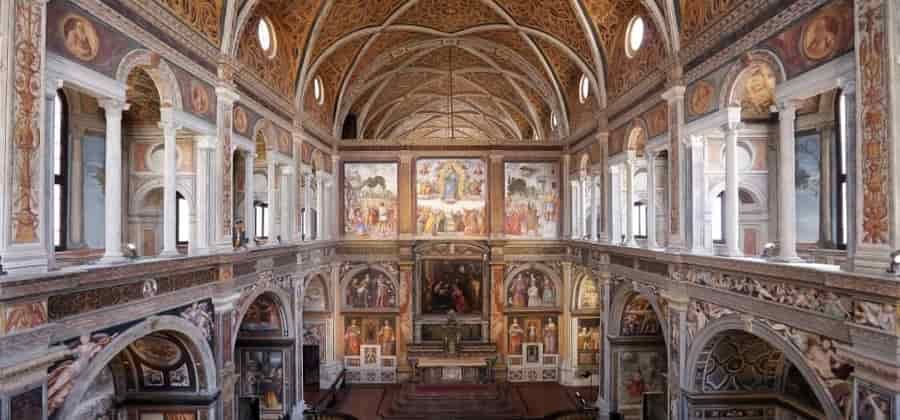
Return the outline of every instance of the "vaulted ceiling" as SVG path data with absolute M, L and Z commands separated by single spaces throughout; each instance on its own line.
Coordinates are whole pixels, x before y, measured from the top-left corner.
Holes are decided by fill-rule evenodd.
M 557 140 L 595 123 L 597 111 L 651 74 L 655 73 L 673 44 L 664 23 L 665 12 L 654 0 L 246 0 L 239 5 L 235 53 L 246 68 L 276 91 L 293 99 L 305 120 L 313 121 L 330 134 L 339 137 L 346 115 L 356 115 L 359 138 L 458 138 L 540 140 Z M 626 57 L 623 44 L 629 21 L 641 15 L 647 27 L 644 45 L 634 56 Z M 263 18 L 271 21 L 279 48 L 274 59 L 262 52 L 256 39 L 256 24 Z M 579 82 L 584 75 L 590 83 L 592 94 L 585 100 L 579 96 Z M 318 77 L 325 91 L 320 101 L 315 100 L 313 85 Z M 610 64 L 619 66 L 613 75 Z

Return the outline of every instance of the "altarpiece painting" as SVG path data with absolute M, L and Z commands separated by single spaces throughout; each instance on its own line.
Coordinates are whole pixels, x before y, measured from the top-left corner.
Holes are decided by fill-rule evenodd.
M 482 159 L 421 159 L 416 162 L 416 174 L 417 233 L 421 235 L 434 236 L 480 236 L 486 234 L 486 166 Z

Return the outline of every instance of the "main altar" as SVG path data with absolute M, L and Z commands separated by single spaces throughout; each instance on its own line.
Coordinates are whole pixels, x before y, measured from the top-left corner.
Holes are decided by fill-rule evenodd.
M 441 343 L 421 343 L 413 344 L 409 347 L 408 354 L 410 365 L 413 369 L 413 381 L 426 384 L 456 384 L 463 383 L 472 384 L 493 382 L 493 370 L 497 360 L 496 346 L 492 343 L 462 342 L 461 328 L 455 317 L 455 313 L 451 311 L 448 315 L 448 319 L 441 331 Z

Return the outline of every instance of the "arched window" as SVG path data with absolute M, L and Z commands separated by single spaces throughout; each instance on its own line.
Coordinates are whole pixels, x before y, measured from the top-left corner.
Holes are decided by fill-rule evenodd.
M 67 242 L 67 230 L 68 214 L 67 210 L 68 188 L 68 144 L 67 140 L 68 110 L 66 99 L 63 91 L 57 91 L 54 103 L 53 115 L 54 121 L 53 143 L 54 157 L 53 215 L 54 219 L 54 245 L 56 250 L 65 250 Z
M 321 77 L 317 76 L 313 82 L 313 96 L 316 104 L 321 105 L 324 103 L 324 86 Z
M 176 194 L 176 238 L 177 244 L 182 245 L 188 244 L 190 236 L 190 205 L 183 195 L 179 191 Z

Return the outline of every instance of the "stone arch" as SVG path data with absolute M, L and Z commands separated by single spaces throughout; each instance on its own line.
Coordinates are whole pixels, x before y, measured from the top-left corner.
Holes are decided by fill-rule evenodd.
M 765 210 L 766 202 L 764 199 L 765 195 L 760 192 L 757 186 L 749 182 L 742 182 L 739 183 L 739 194 L 746 193 L 753 199 L 752 206 L 746 210 L 758 211 L 759 210 Z M 714 203 L 718 195 L 724 191 L 725 191 L 726 185 L 724 181 L 720 181 L 710 187 L 707 193 L 707 203 Z M 748 204 L 745 204 L 742 199 L 739 203 L 739 209 Z
M 164 190 L 163 180 L 161 177 L 158 179 L 152 179 L 140 186 L 132 195 L 129 205 L 139 212 L 145 208 L 144 204 L 148 197 L 148 195 L 156 190 Z M 194 201 L 194 187 L 190 180 L 186 179 L 179 179 L 176 183 L 176 191 L 182 194 L 187 201 L 192 204 L 190 208 L 192 216 L 196 214 L 196 210 L 193 205 Z
M 829 392 L 825 383 L 809 364 L 803 354 L 782 335 L 766 323 L 758 320 L 745 318 L 732 314 L 711 322 L 697 332 L 690 343 L 683 370 L 685 377 L 690 378 L 704 360 L 703 354 L 711 342 L 721 334 L 726 334 L 730 331 L 738 331 L 750 334 L 761 339 L 784 354 L 785 359 L 791 363 L 800 373 L 812 390 L 829 420 L 839 420 L 843 417 L 837 404 Z M 689 394 L 694 393 L 703 393 L 696 388 L 695 381 L 685 381 L 684 385 Z
M 156 332 L 166 332 L 175 335 L 184 343 L 191 353 L 191 357 L 197 369 L 197 376 L 200 392 L 206 395 L 213 396 L 218 391 L 216 379 L 216 366 L 212 351 L 201 329 L 185 319 L 170 315 L 150 317 L 119 334 L 89 362 L 85 370 L 72 379 L 73 386 L 71 391 L 58 411 L 55 418 L 61 420 L 77 420 L 72 417 L 97 376 L 105 369 L 116 356 L 137 340 Z
M 763 65 L 768 67 L 775 79 L 772 93 L 774 99 L 774 88 L 786 80 L 786 72 L 783 64 L 780 58 L 774 53 L 768 50 L 760 50 L 762 49 L 749 52 L 743 55 L 739 61 L 731 65 L 723 80 L 719 94 L 719 109 L 723 110 L 730 106 L 741 106 L 740 102 L 735 102 L 741 82 L 745 79 L 748 70 L 752 69 L 758 65 Z
M 138 49 L 130 52 L 122 59 L 116 71 L 116 80 L 124 84 L 127 83 L 129 75 L 137 68 L 143 69 L 151 78 L 154 82 L 159 94 L 162 108 L 170 107 L 179 110 L 183 110 L 183 104 L 181 94 L 181 90 L 177 79 L 169 64 L 156 53 L 150 51 L 145 49 Z
M 342 275 L 339 285 L 340 309 L 348 309 L 349 307 L 346 302 L 347 290 L 353 278 L 357 275 L 368 270 L 373 270 L 386 277 L 395 291 L 399 294 L 400 288 L 400 281 L 398 275 L 379 265 L 375 264 L 362 264 L 352 268 Z M 382 311 L 391 312 L 396 311 L 399 307 L 399 296 L 397 296 L 397 305 L 387 308 L 382 308 Z M 371 308 L 366 311 L 377 311 L 379 310 Z
M 667 352 L 669 348 L 669 330 L 664 323 L 667 318 L 663 309 L 663 304 L 660 300 L 660 298 L 653 290 L 648 287 L 642 287 L 633 282 L 631 285 L 624 285 L 618 288 L 611 300 L 610 307 L 609 332 L 614 332 L 618 335 L 621 330 L 622 322 L 622 316 L 627 305 L 634 297 L 639 296 L 644 298 L 651 304 L 661 328 L 661 334 L 666 344 Z
M 236 310 L 237 316 L 233 325 L 234 332 L 231 337 L 230 349 L 236 346 L 241 326 L 250 308 L 257 299 L 264 295 L 271 296 L 281 312 L 283 325 L 282 326 L 284 337 L 295 337 L 295 327 L 293 324 L 293 317 L 290 310 L 291 297 L 285 290 L 275 287 L 268 286 L 256 289 L 250 292 L 242 301 Z
M 503 284 L 503 295 L 504 303 L 508 305 L 509 299 L 509 289 L 516 277 L 525 271 L 532 270 L 538 271 L 550 278 L 555 289 L 554 293 L 556 304 L 552 307 L 540 307 L 541 310 L 561 308 L 564 303 L 561 298 L 562 288 L 562 280 L 559 274 L 550 267 L 541 263 L 527 263 L 519 266 L 508 273 L 505 277 Z

